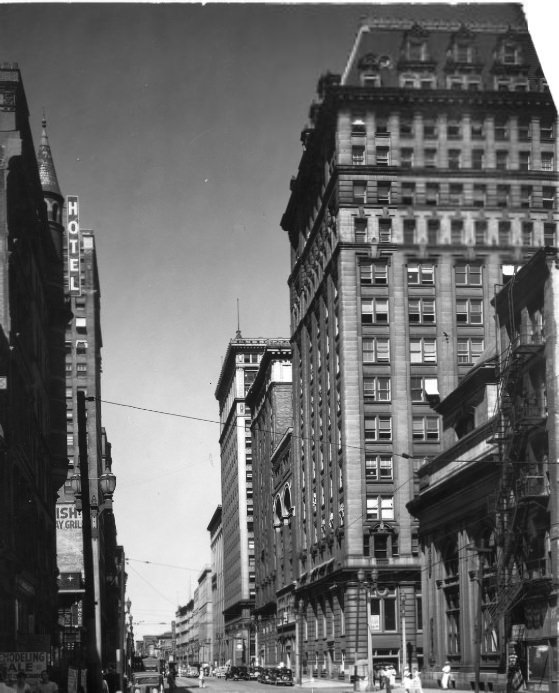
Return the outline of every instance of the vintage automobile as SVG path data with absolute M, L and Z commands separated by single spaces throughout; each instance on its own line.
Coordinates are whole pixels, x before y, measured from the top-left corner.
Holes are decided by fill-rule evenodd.
M 249 668 L 249 679 L 252 680 L 259 680 L 261 668 L 260 666 L 253 666 Z
M 258 681 L 259 682 L 265 684 L 267 684 L 271 682 L 270 680 L 272 669 L 268 667 L 268 668 L 261 667 L 259 674 Z
M 284 667 L 276 667 L 270 670 L 270 678 L 268 682 L 275 685 L 287 685 L 292 686 L 294 685 L 293 676 L 292 670 L 288 668 Z
M 231 666 L 226 673 L 225 676 L 226 679 L 231 679 L 235 681 L 242 680 L 249 680 L 249 675 L 247 666 Z
M 132 693 L 163 693 L 164 687 L 163 676 L 159 673 L 155 671 L 138 671 L 133 673 L 132 686 Z

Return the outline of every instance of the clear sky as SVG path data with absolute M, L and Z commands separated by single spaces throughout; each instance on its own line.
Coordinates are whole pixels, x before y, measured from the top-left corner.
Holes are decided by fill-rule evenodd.
M 103 423 L 113 447 L 113 470 L 118 477 L 114 508 L 119 540 L 128 556 L 128 589 L 137 636 L 166 630 L 178 605 L 189 601 L 202 567 L 210 562 L 208 524 L 220 500 L 220 475 L 218 409 L 214 394 L 224 352 L 237 327 L 237 298 L 240 305 L 240 327 L 244 337 L 289 336 L 288 303 L 289 243 L 279 224 L 302 151 L 299 139 L 321 73 L 343 71 L 360 19 L 374 11 L 374 4 L 84 4 L 1 4 L 0 9 L 0 62 L 17 62 L 21 69 L 37 148 L 43 107 L 47 115 L 49 140 L 63 195 L 79 195 L 81 227 L 95 230 L 100 274 L 103 342 Z M 542 65 L 557 101 L 559 73 L 551 73 L 555 58 L 553 4 L 546 0 L 526 0 L 524 8 Z M 142 408 L 181 415 L 146 412 Z

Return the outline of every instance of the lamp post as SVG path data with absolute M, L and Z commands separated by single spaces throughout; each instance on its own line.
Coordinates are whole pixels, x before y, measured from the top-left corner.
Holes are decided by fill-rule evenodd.
M 90 475 L 88 450 L 86 395 L 81 389 L 77 391 L 77 412 L 79 465 L 70 481 L 76 500 L 76 508 L 82 511 L 83 558 L 85 582 L 84 613 L 87 653 L 87 693 L 102 693 L 102 677 L 101 586 L 99 546 L 99 514 L 104 508 L 112 510 L 112 498 L 116 485 L 116 478 L 109 468 L 98 478 L 96 470 Z M 87 398 L 91 402 L 95 398 Z
M 366 593 L 367 637 L 367 689 L 372 691 L 374 687 L 373 668 L 372 628 L 371 617 L 371 601 L 372 593 L 377 589 L 378 574 L 376 568 L 373 568 L 368 578 L 363 569 L 359 569 L 357 575 L 358 580 L 361 586 L 365 587 Z M 356 652 L 357 650 L 357 642 L 356 644 Z

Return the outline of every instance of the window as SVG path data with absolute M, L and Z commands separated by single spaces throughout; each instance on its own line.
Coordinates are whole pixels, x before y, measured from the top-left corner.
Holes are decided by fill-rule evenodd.
M 420 88 L 423 89 L 431 89 L 435 88 L 436 84 L 436 78 L 433 76 L 429 76 L 425 77 L 421 77 L 420 80 Z
M 555 189 L 552 187 L 543 186 L 542 191 L 542 207 L 548 209 L 553 209 L 555 206 Z
M 504 150 L 496 150 L 496 170 L 506 170 L 508 167 L 508 152 Z
M 549 246 L 556 247 L 556 225 L 553 223 L 544 223 L 544 246 Z
M 438 382 L 436 377 L 418 376 L 413 375 L 410 379 L 410 384 L 411 402 L 424 403 L 428 402 L 426 395 L 432 393 L 438 393 Z
M 437 359 L 436 340 L 431 338 L 414 338 L 410 340 L 410 363 L 436 363 Z
M 87 328 L 87 324 L 86 319 L 85 317 L 76 317 L 75 322 L 76 328 L 78 332 L 85 332 Z
M 365 181 L 353 181 L 353 201 L 360 204 L 366 204 L 366 188 L 367 186 Z
M 523 208 L 530 208 L 532 205 L 532 198 L 533 190 L 532 186 L 521 186 L 520 191 L 520 206 Z
M 354 230 L 355 242 L 362 243 L 366 242 L 367 238 L 367 233 L 368 223 L 367 219 L 363 218 L 354 218 Z
M 409 322 L 415 324 L 435 324 L 435 300 L 430 298 L 413 299 L 409 299 L 408 306 Z
M 425 149 L 424 154 L 424 166 L 428 168 L 435 168 L 437 164 L 437 149 Z
M 415 442 L 422 441 L 426 442 L 433 441 L 438 441 L 440 437 L 440 425 L 439 418 L 434 416 L 412 416 L 412 438 Z
M 393 496 L 378 495 L 367 497 L 367 520 L 394 520 L 394 511 Z
M 388 243 L 392 242 L 392 223 L 391 219 L 379 219 L 379 243 Z
M 413 123 L 412 119 L 408 118 L 400 118 L 400 125 L 399 129 L 400 133 L 400 136 L 407 137 L 413 137 Z
M 417 263 L 409 262 L 407 268 L 407 273 L 408 285 L 434 285 L 434 265 L 430 263 Z
M 370 263 L 368 264 L 362 264 L 359 266 L 360 274 L 360 280 L 362 285 L 387 285 L 387 263 Z
M 376 337 L 374 338 L 363 338 L 362 342 L 363 362 L 366 363 L 389 363 L 390 359 L 390 341 L 388 337 Z
M 380 147 L 376 147 L 376 162 L 377 166 L 388 166 L 390 162 L 389 155 L 389 148 L 384 146 Z
M 378 136 L 385 137 L 389 135 L 388 122 L 387 117 L 377 117 L 376 122 L 376 129 L 375 133 L 377 137 Z
M 423 130 L 424 138 L 428 139 L 437 137 L 438 133 L 437 127 L 437 123 L 435 119 L 425 119 L 423 123 Z
M 437 206 L 439 201 L 439 183 L 434 183 L 428 182 L 426 184 L 425 201 L 427 205 L 433 206 Z
M 370 377 L 366 376 L 363 381 L 363 391 L 364 397 L 370 400 L 387 402 L 385 401 L 391 401 L 391 382 L 389 377 L 381 376 L 372 376 Z
M 470 126 L 471 126 L 471 139 L 482 139 L 484 136 L 484 120 L 476 118 L 472 118 Z
M 74 435 L 72 434 L 67 434 L 67 446 L 69 447 L 73 447 L 74 445 Z
M 552 152 L 541 152 L 541 170 L 548 171 L 554 171 L 554 158 Z
M 401 203 L 405 205 L 413 205 L 415 202 L 415 197 L 416 187 L 415 182 L 403 181 L 401 185 Z
M 415 243 L 415 238 L 416 224 L 415 219 L 404 219 L 403 226 L 404 244 L 409 245 Z
M 519 170 L 526 171 L 530 170 L 530 151 L 519 151 Z
M 457 299 L 456 304 L 456 318 L 457 324 L 465 324 L 478 325 L 483 323 L 482 301 L 477 299 Z
M 473 149 L 472 152 L 472 169 L 483 169 L 484 165 L 484 150 L 480 149 Z
M 518 134 L 518 140 L 523 142 L 531 140 L 531 122 L 529 118 L 519 118 L 517 126 Z
M 373 624 L 372 628 L 378 632 L 393 632 L 397 630 L 397 606 L 395 590 L 391 590 L 388 596 L 383 598 L 376 598 L 371 599 L 371 615 Z
M 486 203 L 487 189 L 485 184 L 474 184 L 473 189 L 473 203 L 475 207 L 484 207 Z
M 77 363 L 76 366 L 77 375 L 80 377 L 85 377 L 87 374 L 87 364 L 83 363 Z
M 533 222 L 522 222 L 522 241 L 523 245 L 528 246 L 533 245 Z
M 369 299 L 362 299 L 362 305 L 361 312 L 362 324 L 387 324 L 389 319 L 388 308 L 388 299 L 382 298 L 373 298 Z
M 500 221 L 498 224 L 498 245 L 510 245 L 511 239 L 511 223 L 508 221 Z
M 361 82 L 364 87 L 380 87 L 382 83 L 380 75 L 376 73 L 371 72 L 367 73 L 361 73 Z
M 365 453 L 365 465 L 366 481 L 393 481 L 393 460 L 391 455 L 378 455 L 370 453 Z
M 471 43 L 460 42 L 454 43 L 454 58 L 456 62 L 466 63 L 470 63 L 472 61 L 473 49 Z
M 488 226 L 486 221 L 482 220 L 477 220 L 474 222 L 475 244 L 479 246 L 483 246 L 487 244 L 487 234 Z
M 365 417 L 365 442 L 377 442 L 390 441 L 392 438 L 392 419 L 390 415 L 380 415 L 376 416 L 369 416 Z
M 497 185 L 497 191 L 496 189 L 497 195 L 496 200 L 497 206 L 502 207 L 509 207 L 510 186 L 506 185 Z
M 463 185 L 456 183 L 451 183 L 449 186 L 449 203 L 457 205 L 461 205 L 463 201 Z
M 386 205 L 390 203 L 391 185 L 391 181 L 377 181 L 377 200 L 378 204 Z
M 366 129 L 364 117 L 363 115 L 354 115 L 352 119 L 351 128 L 351 134 L 360 136 L 366 134 Z
M 483 338 L 459 338 L 457 341 L 457 350 L 458 364 L 466 364 L 471 365 L 480 357 L 484 349 L 484 342 Z
M 504 64 L 509 65 L 515 65 L 519 64 L 520 60 L 520 51 L 516 44 L 509 43 L 505 43 L 501 49 L 501 59 Z
M 448 168 L 460 168 L 461 159 L 462 153 L 459 149 L 448 149 Z
M 549 140 L 554 140 L 554 125 L 552 120 L 549 121 L 543 120 L 540 123 L 540 141 Z
M 509 131 L 508 118 L 499 117 L 495 119 L 494 128 L 495 140 L 504 140 L 508 139 L 509 135 Z
M 400 166 L 404 168 L 411 168 L 413 165 L 413 160 L 414 150 L 411 148 L 402 148 L 400 152 Z
M 361 165 L 365 163 L 365 147 L 360 145 L 352 145 L 352 165 Z
M 463 286 L 468 285 L 481 286 L 482 282 L 482 270 L 481 265 L 475 264 L 458 264 L 455 268 L 455 282 L 456 286 Z
M 435 245 L 439 242 L 440 225 L 440 221 L 437 219 L 429 219 L 427 223 L 427 227 L 428 243 L 431 245 Z
M 449 119 L 447 122 L 447 135 L 448 139 L 459 139 L 461 136 L 461 121 L 458 119 Z
M 462 220 L 453 219 L 451 222 L 451 244 L 456 245 L 463 243 L 463 238 L 464 224 Z
M 409 39 L 407 45 L 407 52 L 406 50 L 407 59 L 412 62 L 421 62 L 425 60 L 427 55 L 426 44 L 423 40 L 413 39 Z

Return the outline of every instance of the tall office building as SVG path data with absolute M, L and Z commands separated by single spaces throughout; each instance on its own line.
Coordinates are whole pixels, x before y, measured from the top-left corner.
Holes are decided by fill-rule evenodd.
M 61 212 L 55 208 L 56 188 L 46 191 L 41 160 L 37 161 L 29 123 L 29 114 L 21 76 L 17 65 L 1 64 L 0 70 L 0 271 L 0 648 L 2 652 L 30 651 L 43 653 L 42 667 L 56 647 L 57 618 L 56 609 L 56 492 L 66 475 L 64 393 L 64 329 L 69 316 L 64 299 Z
M 252 635 L 250 618 L 255 596 L 253 494 L 251 434 L 250 428 L 251 418 L 250 411 L 245 404 L 245 397 L 255 378 L 267 340 L 259 338 L 243 338 L 239 331 L 228 345 L 215 393 L 219 403 L 220 419 L 223 559 L 223 586 L 224 643 L 221 650 L 232 665 L 249 665 Z
M 282 222 L 291 244 L 290 292 L 294 398 L 294 487 L 299 549 L 297 598 L 300 603 L 300 655 L 304 671 L 322 676 L 346 678 L 352 673 L 364 674 L 375 665 L 423 664 L 424 644 L 419 527 L 405 507 L 414 495 L 414 469 L 440 450 L 441 423 L 428 398 L 449 394 L 496 336 L 489 302 L 510 265 L 519 265 L 540 246 L 556 244 L 556 111 L 519 4 L 379 5 L 359 31 L 342 75 L 326 74 L 318 83 L 318 99 L 310 108 L 311 125 L 302 132 L 303 153 Z

